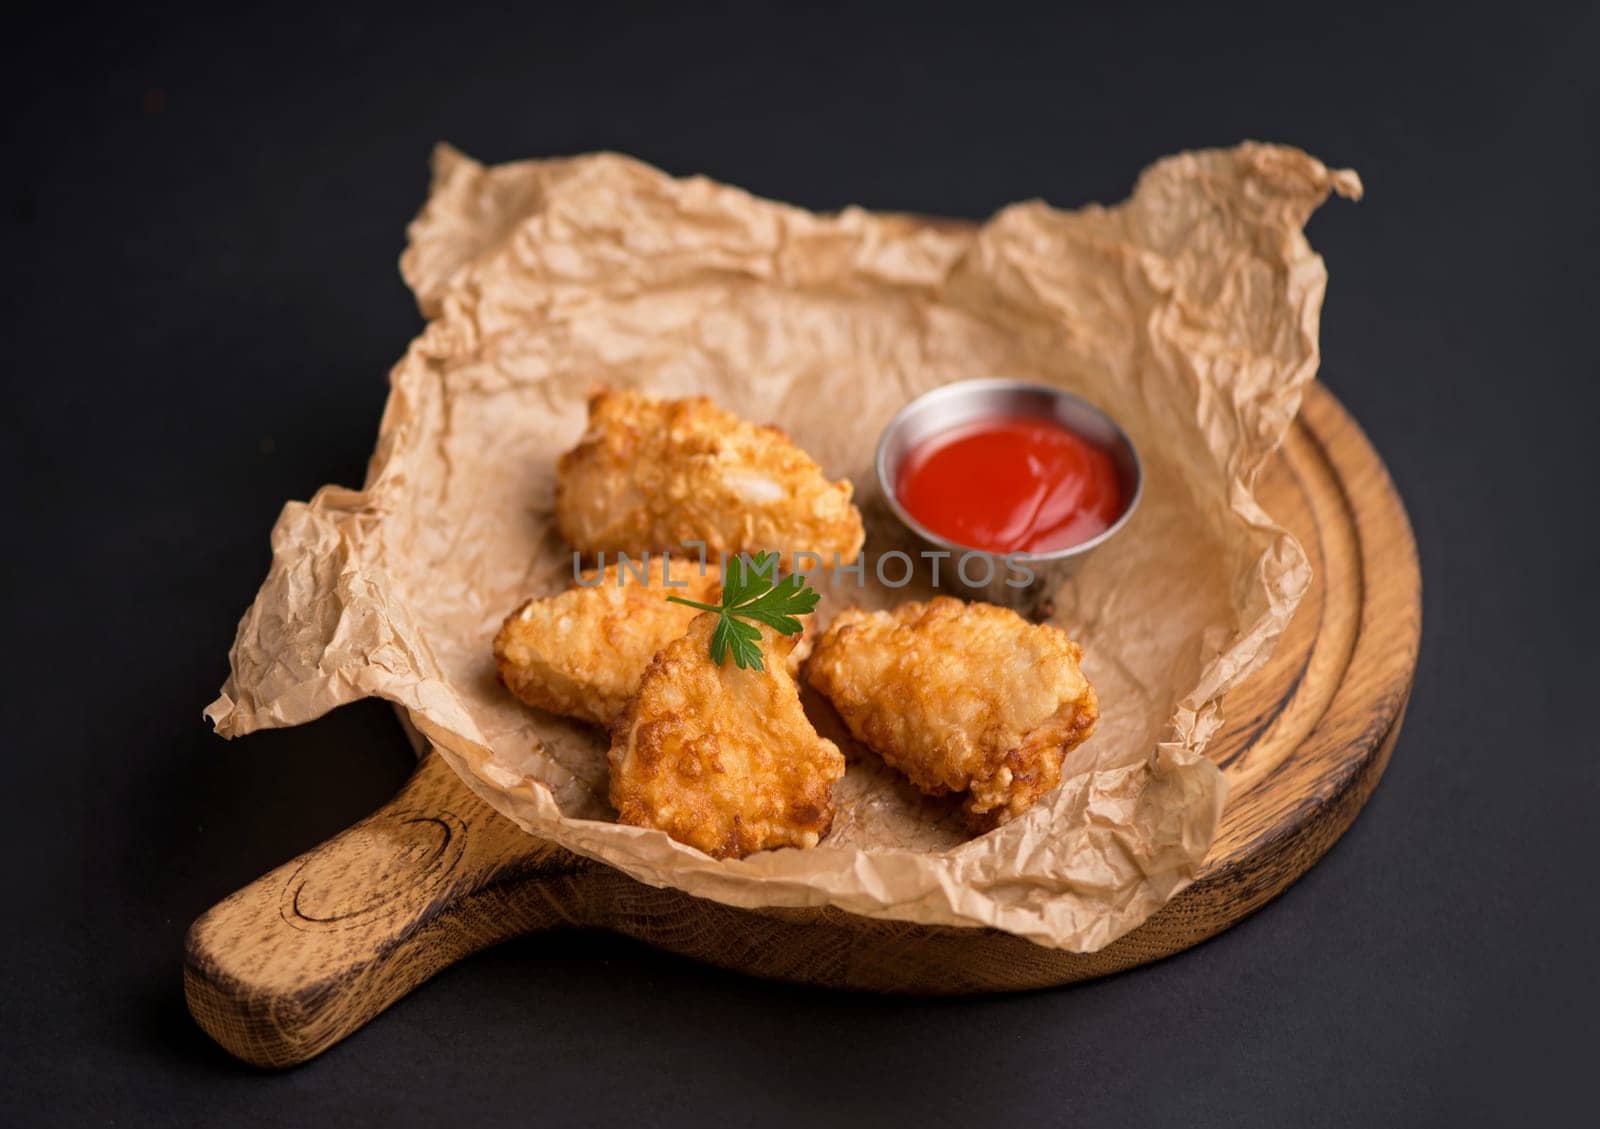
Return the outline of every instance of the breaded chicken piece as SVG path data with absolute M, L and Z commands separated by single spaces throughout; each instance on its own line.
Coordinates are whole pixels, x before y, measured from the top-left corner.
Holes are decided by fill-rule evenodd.
M 651 555 L 646 583 L 641 583 L 634 571 L 619 572 L 619 565 L 583 572 L 584 584 L 599 583 L 591 587 L 577 585 L 556 596 L 528 600 L 506 618 L 492 646 L 501 679 L 516 696 L 532 706 L 609 726 L 633 695 L 657 651 L 685 633 L 698 611 L 667 601 L 668 594 L 714 604 L 720 597 L 721 577 L 713 564 L 702 573 L 697 559 L 669 558 L 669 578 L 686 586 L 668 588 L 663 582 L 662 558 Z
M 928 794 L 967 793 L 964 809 L 974 831 L 989 830 L 1016 817 L 1060 783 L 1064 755 L 1090 735 L 1099 716 L 1096 695 L 1080 669 L 1081 649 L 1055 626 L 1031 624 L 1010 609 L 940 597 L 926 603 L 906 603 L 890 613 L 846 609 L 835 618 L 817 643 L 806 673 L 809 683 L 832 702 L 853 735 Z
M 835 744 L 817 734 L 801 707 L 797 683 L 786 660 L 796 640 L 761 626 L 764 670 L 741 669 L 730 659 L 718 666 L 709 658 L 710 639 L 718 617 L 710 612 L 696 617 L 686 634 L 667 645 L 654 659 L 634 698 L 612 728 L 609 795 L 622 823 L 657 829 L 716 858 L 741 857 L 755 851 L 787 846 L 811 848 L 828 832 L 834 815 L 832 788 L 845 772 L 845 759 Z
M 555 510 L 561 534 L 580 552 L 663 550 L 681 554 L 691 542 L 704 542 L 711 556 L 776 549 L 787 555 L 804 551 L 820 553 L 825 564 L 854 562 L 863 542 L 863 524 L 848 480 L 828 483 L 817 463 L 776 427 L 751 425 L 702 397 L 661 401 L 635 392 L 604 391 L 590 398 L 588 429 L 578 445 L 558 460 Z

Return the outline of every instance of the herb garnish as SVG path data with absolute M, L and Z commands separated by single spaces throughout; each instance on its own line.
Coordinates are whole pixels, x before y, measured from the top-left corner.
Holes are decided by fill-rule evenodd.
M 759 628 L 747 620 L 768 625 L 785 636 L 803 631 L 803 624 L 795 617 L 813 612 L 821 595 L 807 586 L 806 576 L 797 572 L 776 580 L 778 553 L 769 551 L 752 558 L 743 553 L 724 570 L 721 606 L 712 605 L 674 596 L 667 597 L 668 601 L 720 615 L 710 642 L 710 655 L 715 664 L 722 665 L 730 648 L 738 668 L 764 670 Z

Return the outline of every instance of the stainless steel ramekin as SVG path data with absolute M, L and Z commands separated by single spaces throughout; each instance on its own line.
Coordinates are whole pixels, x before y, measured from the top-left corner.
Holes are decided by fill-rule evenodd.
M 1051 386 L 1011 379 L 973 379 L 946 384 L 909 402 L 891 420 L 881 435 L 876 454 L 876 471 L 882 493 L 895 516 L 920 539 L 950 554 L 939 574 L 939 587 L 954 588 L 958 594 L 1010 606 L 1038 618 L 1050 614 L 1053 596 L 1089 554 L 1112 538 L 1128 523 L 1143 493 L 1143 468 L 1136 449 L 1124 430 L 1107 414 L 1087 401 Z M 924 527 L 901 505 L 895 485 L 905 456 L 922 442 L 959 426 L 997 416 L 1025 416 L 1053 421 L 1111 452 L 1124 500 L 1123 510 L 1110 526 L 1092 539 L 1048 553 L 1001 556 L 956 543 Z M 1032 580 L 1022 584 L 1024 570 L 1033 574 Z M 957 567 L 962 557 L 968 558 L 966 570 Z

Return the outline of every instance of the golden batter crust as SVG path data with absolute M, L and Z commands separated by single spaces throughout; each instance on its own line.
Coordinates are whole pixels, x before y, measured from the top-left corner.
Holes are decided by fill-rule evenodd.
M 826 564 L 854 562 L 863 542 L 863 528 L 848 479 L 829 483 L 817 463 L 776 427 L 751 425 L 702 397 L 662 401 L 634 392 L 600 391 L 589 402 L 589 427 L 578 445 L 558 460 L 555 511 L 562 536 L 582 553 L 658 550 L 683 553 L 687 544 L 703 542 L 712 556 L 774 549 L 786 554 L 815 551 Z
M 1081 649 L 1055 626 L 1031 624 L 1010 609 L 940 597 L 926 603 L 907 603 L 890 612 L 842 611 L 822 634 L 807 668 L 807 681 L 833 703 L 853 735 L 928 794 L 966 793 L 964 808 L 975 831 L 988 830 L 1018 816 L 1060 783 L 1063 757 L 1091 734 L 1099 715 L 1096 694 L 1080 669 Z
M 739 669 L 730 659 L 718 666 L 709 657 L 709 642 L 718 617 L 708 612 L 696 618 L 685 635 L 666 646 L 651 663 L 634 698 L 612 728 L 610 797 L 622 823 L 661 829 L 674 838 L 718 858 L 741 857 L 755 851 L 780 847 L 813 848 L 828 832 L 834 815 L 833 786 L 844 774 L 846 761 L 835 744 L 817 734 L 801 707 L 797 683 L 787 660 L 797 640 L 761 627 L 764 670 Z

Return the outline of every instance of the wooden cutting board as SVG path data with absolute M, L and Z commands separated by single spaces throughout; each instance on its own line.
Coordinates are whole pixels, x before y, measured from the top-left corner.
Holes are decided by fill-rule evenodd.
M 1208 751 L 1229 778 L 1230 797 L 1217 839 L 1197 880 L 1140 927 L 1097 954 L 1055 952 L 998 931 L 876 921 L 830 909 L 747 911 L 648 886 L 526 834 L 474 796 L 436 754 L 429 754 L 397 797 L 373 816 L 231 896 L 196 921 L 187 936 L 183 976 L 189 1008 L 200 1026 L 233 1055 L 265 1067 L 302 1063 L 346 1036 L 438 971 L 475 951 L 529 931 L 564 926 L 608 928 L 694 958 L 756 975 L 836 987 L 943 994 L 1035 988 L 1104 975 L 1170 955 L 1214 935 L 1265 904 L 1319 859 L 1351 823 L 1379 780 L 1398 735 L 1418 654 L 1421 608 L 1419 562 L 1406 514 L 1380 459 L 1332 394 L 1316 384 L 1282 449 L 1257 485 L 1263 506 L 1303 540 L 1315 572 L 1314 582 L 1269 665 L 1225 699 L 1226 725 Z

